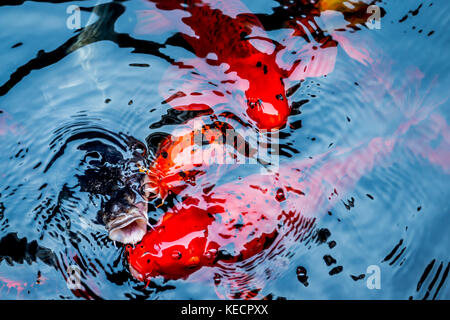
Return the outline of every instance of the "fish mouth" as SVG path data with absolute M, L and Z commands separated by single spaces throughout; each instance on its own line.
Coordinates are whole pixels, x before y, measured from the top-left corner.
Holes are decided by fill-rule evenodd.
M 140 273 L 130 264 L 129 267 L 130 272 L 133 277 L 139 281 L 143 281 L 145 280 L 144 276 Z
M 132 262 L 129 254 L 128 259 L 128 264 L 129 270 L 132 276 L 139 281 L 141 281 L 146 282 L 151 280 L 152 278 L 160 276 L 164 276 L 164 272 L 161 272 L 161 268 L 159 264 L 155 261 L 152 261 L 150 268 L 147 264 L 143 269 L 138 261 L 133 263 Z
M 139 212 L 135 212 L 131 214 L 129 213 L 121 215 L 110 222 L 107 227 L 109 231 L 109 237 L 111 240 L 120 242 L 126 244 L 135 244 L 143 238 L 147 231 L 148 218 Z
M 250 119 L 254 121 L 259 129 L 266 130 L 272 130 L 282 129 L 285 125 L 287 120 L 287 116 L 290 111 L 288 109 L 284 110 L 280 110 L 276 108 L 273 104 L 267 102 L 263 102 L 254 108 L 248 108 L 247 113 Z

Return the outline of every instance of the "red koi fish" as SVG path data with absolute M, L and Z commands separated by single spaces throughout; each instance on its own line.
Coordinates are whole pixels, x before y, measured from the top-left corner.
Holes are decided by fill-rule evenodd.
M 265 248 L 271 247 L 270 252 L 289 233 L 297 240 L 302 235 L 302 231 L 311 228 L 312 221 L 336 203 L 338 195 L 343 195 L 357 183 L 361 177 L 389 155 L 397 144 L 408 148 L 412 153 L 421 156 L 432 164 L 439 165 L 446 173 L 450 172 L 449 159 L 450 130 L 445 119 L 436 110 L 447 100 L 429 103 L 418 99 L 420 105 L 416 105 L 410 110 L 402 110 L 408 120 L 400 125 L 390 139 L 374 138 L 367 144 L 362 144 L 356 148 L 331 151 L 316 157 L 288 164 L 281 168 L 278 174 L 269 176 L 253 175 L 238 181 L 211 188 L 199 195 L 190 195 L 187 189 L 184 193 L 184 201 L 167 212 L 153 230 L 147 233 L 137 246 L 127 248 L 130 271 L 138 280 L 147 281 L 152 277 L 161 276 L 167 279 L 187 278 L 194 272 L 203 267 L 225 267 L 234 262 L 251 258 L 263 252 Z M 410 106 L 408 96 L 400 97 L 392 86 L 387 86 L 385 94 L 391 94 L 398 106 Z M 410 129 L 420 124 L 425 125 L 427 134 L 413 140 L 407 135 Z M 420 77 L 421 73 L 416 71 L 412 80 Z M 438 146 L 430 147 L 439 138 L 441 138 Z M 415 101 L 419 95 L 417 91 L 414 96 Z M 280 230 L 280 225 L 288 228 Z
M 245 143 L 234 145 L 233 141 L 227 141 L 227 134 L 238 137 L 237 133 L 232 126 L 226 123 L 218 121 L 213 121 L 209 124 L 203 123 L 202 119 L 196 118 L 187 123 L 177 127 L 177 129 L 160 143 L 157 153 L 150 167 L 145 170 L 149 178 L 144 187 L 143 194 L 148 194 L 147 198 L 150 199 L 158 198 L 164 201 L 169 191 L 174 194 L 178 194 L 182 191 L 189 185 L 195 184 L 197 178 L 204 175 L 208 171 L 208 180 L 211 184 L 213 178 L 210 169 L 212 165 L 221 165 L 225 164 L 225 159 L 237 159 L 239 156 L 244 157 L 253 157 L 256 151 Z M 219 177 L 219 170 L 217 167 L 215 171 L 215 176 Z
M 367 145 L 362 145 L 354 151 L 350 150 L 339 150 L 331 160 L 329 152 L 315 158 L 295 162 L 280 169 L 279 173 L 272 175 L 253 175 L 241 180 L 216 187 L 196 197 L 185 193 L 185 200 L 167 212 L 153 230 L 149 231 L 135 247 L 127 246 L 126 250 L 130 271 L 135 278 L 141 281 L 148 281 L 154 277 L 161 276 L 167 279 L 185 279 L 198 270 L 204 267 L 226 267 L 233 263 L 252 258 L 268 250 L 274 251 L 277 243 L 282 243 L 288 237 L 297 243 L 313 227 L 315 219 L 328 210 L 338 201 L 338 195 L 343 195 L 357 183 L 362 176 L 384 160 L 391 153 L 398 142 L 402 140 L 394 135 L 391 139 L 374 138 Z M 441 154 L 442 150 L 435 150 L 429 162 L 436 163 L 435 154 Z M 448 159 L 448 153 L 444 153 L 442 159 Z M 445 136 L 449 132 L 446 125 Z M 448 172 L 447 164 L 444 169 Z
M 245 93 L 245 98 L 233 97 L 239 99 L 238 103 L 245 104 L 246 114 L 259 128 L 268 129 L 283 127 L 291 110 L 287 101 L 283 79 L 289 77 L 289 71 L 279 68 L 276 62 L 276 55 L 277 49 L 270 53 L 266 53 L 259 50 L 252 44 L 252 40 L 259 40 L 269 46 L 274 46 L 273 41 L 263 34 L 261 36 L 262 26 L 255 15 L 248 13 L 237 13 L 250 11 L 239 1 L 209 1 L 191 0 L 187 1 L 175 0 L 152 0 L 159 11 L 153 13 L 152 20 L 146 19 L 150 15 L 147 11 L 141 14 L 141 18 L 145 19 L 148 27 L 140 26 L 140 30 L 155 28 L 155 23 L 166 24 L 179 18 L 179 13 L 183 13 L 182 23 L 174 21 L 173 25 L 178 26 L 184 39 L 190 46 L 198 58 L 205 59 L 211 70 L 215 67 L 219 68 L 224 75 L 219 87 L 209 92 L 204 92 L 199 88 L 192 88 L 192 92 L 187 94 L 181 91 L 172 94 L 166 101 L 174 108 L 180 110 L 208 110 L 215 105 L 221 103 L 229 103 L 233 93 L 227 87 L 232 87 L 235 93 L 237 89 Z M 212 76 L 216 80 L 218 75 L 211 74 L 219 70 L 207 72 L 206 77 Z M 173 15 L 167 17 L 164 23 L 164 11 L 171 11 Z M 197 59 L 194 65 L 200 64 Z M 260 32 L 255 36 L 257 28 Z
M 351 57 L 363 63 L 371 61 L 367 51 L 360 52 L 344 37 L 331 30 L 321 31 L 319 26 L 313 18 L 321 18 L 321 12 L 329 13 L 333 10 L 339 10 L 352 21 L 361 22 L 370 15 L 363 11 L 369 6 L 362 2 L 355 3 L 352 9 L 345 5 L 343 0 L 334 1 L 326 0 L 311 4 L 296 4 L 288 3 L 284 7 L 294 6 L 291 20 L 287 20 L 282 27 L 288 31 L 279 42 L 270 39 L 265 32 L 259 19 L 253 14 L 238 0 L 221 1 L 217 0 L 149 0 L 152 10 L 139 11 L 138 32 L 166 31 L 170 29 L 178 31 L 197 58 L 190 61 L 173 63 L 177 68 L 168 70 L 160 83 L 160 92 L 163 97 L 167 97 L 164 102 L 179 110 L 222 110 L 234 105 L 245 106 L 244 108 L 231 107 L 232 113 L 241 115 L 245 109 L 245 116 L 258 127 L 262 129 L 276 129 L 284 126 L 290 113 L 285 86 L 287 81 L 296 81 L 311 77 L 323 76 L 333 71 L 336 59 L 338 41 L 342 43 L 344 48 Z M 308 34 L 313 36 L 321 34 L 317 39 L 308 39 Z M 300 15 L 312 16 L 303 19 Z M 337 29 L 342 30 L 342 25 L 337 25 Z M 327 31 L 332 37 L 324 35 Z
M 127 246 L 128 259 L 131 273 L 138 280 L 147 281 L 153 277 L 162 276 L 167 279 L 187 278 L 191 274 L 203 267 L 213 267 L 249 259 L 269 248 L 276 239 L 278 243 L 286 234 L 297 240 L 309 230 L 318 216 L 337 201 L 336 197 L 327 197 L 331 194 L 342 194 L 356 183 L 361 176 L 393 150 L 394 141 L 375 138 L 367 146 L 359 148 L 356 152 L 342 151 L 336 154 L 337 159 L 329 160 L 329 153 L 324 154 L 313 160 L 309 159 L 293 163 L 282 168 L 278 173 L 271 175 L 255 175 L 213 188 L 200 195 L 184 194 L 184 201 L 167 212 L 156 226 L 144 236 L 143 240 L 134 247 Z
M 288 164 L 281 168 L 278 173 L 271 175 L 253 175 L 237 181 L 210 188 L 201 195 L 190 195 L 189 190 L 185 190 L 182 202 L 167 212 L 153 230 L 149 231 L 136 247 L 127 247 L 128 259 L 130 271 L 136 279 L 146 281 L 157 276 L 172 279 L 186 278 L 202 267 L 226 267 L 233 263 L 256 256 L 279 243 L 288 236 L 296 242 L 313 226 L 314 220 L 333 206 L 338 201 L 339 195 L 343 195 L 357 183 L 362 176 L 389 156 L 397 144 L 405 146 L 415 154 L 422 156 L 432 164 L 439 165 L 446 173 L 450 172 L 448 163 L 449 155 L 447 151 L 450 139 L 449 129 L 445 119 L 435 112 L 442 102 L 417 108 L 414 114 L 409 115 L 410 120 L 400 125 L 391 138 L 385 139 L 378 137 L 358 147 L 328 152 L 311 159 L 306 159 Z M 411 128 L 421 123 L 427 127 L 430 134 L 415 140 L 410 140 L 406 135 Z M 440 136 L 444 137 L 437 149 L 428 147 Z

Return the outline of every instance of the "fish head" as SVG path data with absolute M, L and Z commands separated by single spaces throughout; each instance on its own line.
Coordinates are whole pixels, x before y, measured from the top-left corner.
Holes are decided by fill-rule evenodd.
M 128 261 L 131 274 L 138 280 L 143 281 L 147 281 L 153 277 L 162 276 L 167 279 L 178 279 L 185 278 L 192 273 L 196 271 L 202 266 L 199 256 L 192 251 L 197 251 L 191 243 L 190 247 L 183 244 L 175 243 L 169 245 L 158 240 L 153 230 L 143 238 L 141 243 L 137 244 L 135 247 L 127 246 L 126 250 L 128 254 Z
M 105 205 L 102 211 L 103 219 L 109 234 L 109 238 L 114 241 L 117 241 L 126 244 L 134 244 L 140 241 L 147 232 L 148 218 L 147 212 L 148 210 L 148 205 L 144 195 L 142 196 L 139 191 L 133 188 L 133 184 L 128 184 L 116 191 Z M 139 184 L 145 183 L 148 178 L 144 173 L 133 179 Z
M 166 279 L 184 279 L 203 266 L 213 265 L 218 246 L 213 243 L 208 243 L 207 239 L 208 227 L 212 218 L 204 213 L 200 214 L 195 210 L 189 214 L 187 210 L 186 212 L 166 215 L 162 223 L 146 234 L 140 243 L 135 246 L 126 246 L 128 264 L 131 274 L 138 280 L 143 281 L 147 281 L 153 277 L 162 276 Z
M 277 66 L 269 67 L 259 61 L 253 66 L 249 66 L 249 77 L 248 75 L 249 87 L 245 92 L 246 104 L 246 111 L 248 116 L 254 121 L 260 129 L 276 129 L 284 127 L 290 113 L 290 109 L 286 95 L 283 79 L 280 75 Z

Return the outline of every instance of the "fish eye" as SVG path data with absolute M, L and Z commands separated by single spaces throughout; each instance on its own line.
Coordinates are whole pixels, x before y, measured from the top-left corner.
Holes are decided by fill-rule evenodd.
M 278 94 L 277 96 L 276 94 L 276 99 L 282 101 L 284 100 L 284 98 L 282 94 Z

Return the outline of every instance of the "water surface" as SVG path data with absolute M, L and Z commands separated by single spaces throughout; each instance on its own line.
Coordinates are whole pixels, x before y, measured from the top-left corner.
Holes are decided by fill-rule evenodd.
M 156 146 L 148 138 L 172 132 L 175 127 L 194 115 L 177 111 L 162 102 L 161 82 L 174 61 L 193 58 L 193 54 L 175 43 L 166 43 L 174 34 L 172 30 L 146 34 L 137 32 L 137 11 L 148 9 L 142 1 L 70 1 L 59 3 L 48 1 L 25 1 L 20 5 L 4 0 L 0 6 L 0 233 L 0 299 L 77 299 L 92 298 L 115 299 L 217 299 L 224 288 L 215 288 L 212 278 L 195 276 L 187 280 L 167 281 L 157 279 L 146 286 L 130 276 L 123 257 L 123 248 L 109 240 L 104 226 L 96 219 L 103 197 L 80 191 L 76 175 L 82 175 L 89 166 L 89 156 L 81 146 L 90 141 L 99 141 L 113 146 L 126 157 L 128 152 L 121 148 L 125 134 L 147 143 L 150 150 Z M 412 0 L 377 3 L 383 10 L 380 29 L 371 29 L 361 25 L 339 32 L 357 47 L 367 48 L 371 61 L 357 61 L 338 45 L 334 70 L 325 76 L 306 78 L 288 100 L 295 110 L 280 135 L 282 151 L 279 164 L 302 160 L 329 152 L 329 162 L 345 158 L 348 163 L 362 160 L 352 156 L 376 137 L 395 146 L 369 169 L 354 173 L 359 179 L 339 193 L 332 207 L 319 207 L 314 229 L 303 242 L 285 244 L 288 250 L 271 259 L 261 258 L 255 275 L 264 284 L 259 297 L 297 299 L 449 299 L 449 214 L 450 132 L 447 124 L 450 120 L 448 95 L 450 63 L 447 56 L 450 40 L 447 30 L 450 5 L 447 1 Z M 266 31 L 269 37 L 281 42 L 285 36 L 280 15 L 273 14 L 290 8 L 284 2 L 245 0 L 245 5 L 260 17 L 273 15 L 274 29 Z M 71 30 L 66 26 L 69 5 L 81 6 L 81 30 Z M 80 267 L 83 290 L 74 292 L 66 282 L 71 266 Z M 377 266 L 381 273 L 381 289 L 371 289 L 366 285 L 371 273 L 369 266 Z M 152 207 L 149 213 L 152 222 L 157 222 L 164 209 Z M 248 176 L 247 167 L 232 173 L 238 176 Z M 179 81 L 167 84 L 178 90 Z M 307 272 L 298 278 L 298 270 Z M 292 80 L 290 87 L 300 83 Z

